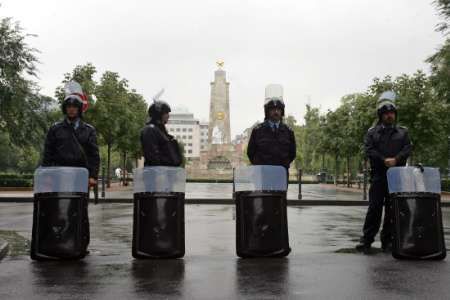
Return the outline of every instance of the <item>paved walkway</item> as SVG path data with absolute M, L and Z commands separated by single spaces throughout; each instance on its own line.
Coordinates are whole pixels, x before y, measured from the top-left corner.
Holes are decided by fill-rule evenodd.
M 353 188 L 348 188 L 340 186 L 337 187 L 331 184 L 302 184 L 302 195 L 305 200 L 363 200 L 363 192 L 361 189 Z M 189 199 L 227 198 L 231 199 L 232 195 L 232 183 L 186 183 L 186 198 Z M 106 192 L 106 198 L 132 198 L 133 190 L 132 186 L 124 187 L 119 187 L 115 186 Z M 32 191 L 0 191 L 0 199 L 3 197 L 32 197 Z M 290 184 L 288 191 L 288 199 L 297 199 L 298 195 L 298 184 Z M 443 201 L 450 201 L 450 194 L 447 193 L 442 195 Z
M 0 203 L 0 239 L 5 234 L 15 237 L 16 242 L 9 255 L 0 262 L 0 299 L 137 299 L 141 298 L 162 299 L 400 299 L 447 299 L 450 291 L 450 264 L 446 261 L 401 261 L 393 259 L 389 254 L 379 253 L 369 256 L 353 253 L 353 248 L 359 236 L 365 212 L 365 207 L 289 207 L 288 212 L 290 243 L 293 252 L 285 259 L 238 259 L 235 254 L 235 206 L 207 205 L 186 205 L 186 254 L 185 259 L 144 261 L 131 259 L 132 204 L 103 204 L 90 206 L 91 234 L 90 255 L 82 261 L 70 262 L 34 262 L 26 255 L 31 235 L 32 205 L 28 203 Z M 444 208 L 443 213 L 447 245 L 450 245 L 450 208 Z M 379 241 L 374 246 L 379 247 Z

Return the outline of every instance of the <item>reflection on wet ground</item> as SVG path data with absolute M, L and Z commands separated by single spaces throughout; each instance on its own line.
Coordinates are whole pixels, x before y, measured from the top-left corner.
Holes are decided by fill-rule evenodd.
M 90 205 L 91 234 L 90 255 L 82 261 L 66 262 L 33 262 L 26 255 L 7 256 L 0 264 L 0 299 L 26 298 L 41 299 L 55 298 L 70 299 L 128 299 L 148 297 L 155 299 L 182 298 L 187 299 L 232 299 L 319 298 L 323 299 L 362 298 L 447 298 L 450 275 L 450 265 L 445 261 L 399 261 L 384 253 L 367 256 L 350 252 L 360 234 L 366 207 L 288 207 L 288 217 L 290 241 L 292 252 L 287 258 L 269 259 L 238 259 L 235 254 L 235 206 L 205 205 L 186 205 L 186 258 L 173 260 L 135 260 L 131 258 L 132 206 L 128 204 Z M 32 204 L 10 204 L 0 203 L 0 231 L 18 233 L 22 239 L 30 239 Z M 444 207 L 443 214 L 447 245 L 450 245 L 450 209 Z
M 355 192 L 342 191 L 337 189 L 332 185 L 308 184 L 302 184 L 302 199 L 307 200 L 362 200 L 363 197 L 362 190 L 358 190 Z M 233 187 L 231 183 L 186 183 L 186 199 L 205 199 L 220 198 L 231 199 Z M 120 198 L 131 199 L 133 196 L 133 189 L 130 185 L 126 190 L 106 192 L 106 198 L 109 199 Z M 0 192 L 0 197 L 32 197 L 32 191 L 27 192 Z M 298 199 L 298 184 L 290 184 L 288 190 L 288 199 Z M 93 193 L 90 197 L 93 198 Z

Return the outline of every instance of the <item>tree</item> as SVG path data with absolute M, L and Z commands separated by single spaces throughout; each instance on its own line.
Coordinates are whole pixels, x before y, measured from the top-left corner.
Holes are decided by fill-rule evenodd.
M 404 74 L 394 79 L 387 77 L 382 81 L 376 80 L 368 90 L 373 93 L 374 98 L 378 97 L 379 93 L 387 88 L 392 89 L 397 93 L 398 97 L 396 101 L 398 112 L 398 120 L 399 124 L 407 127 L 414 146 L 413 154 L 411 160 L 412 163 L 423 163 L 428 165 L 441 166 L 445 166 L 446 154 L 446 138 L 448 131 L 448 116 L 450 113 L 449 107 L 445 100 L 433 88 L 433 81 L 420 70 L 411 76 Z
M 314 165 L 315 161 L 319 158 L 319 149 L 318 151 L 320 140 L 320 117 L 318 108 L 314 108 L 307 104 L 306 107 L 306 113 L 304 118 L 305 122 L 302 132 L 300 135 L 301 141 L 300 139 L 301 148 L 300 148 L 302 159 L 302 167 L 305 172 L 312 172 L 316 169 Z
M 296 142 L 296 157 L 294 161 L 294 164 L 296 168 L 297 169 L 301 167 L 302 155 L 301 149 L 302 145 L 303 135 L 302 136 L 303 130 L 302 126 L 297 125 L 297 120 L 292 115 L 288 115 L 285 119 L 284 121 L 286 125 L 290 127 L 294 132 L 294 134 Z M 252 127 L 256 126 L 256 124 Z
M 443 19 L 443 21 L 437 25 L 436 30 L 436 31 L 441 32 L 445 34 L 447 33 L 450 27 L 450 0 L 435 0 L 434 3 L 436 7 L 438 10 L 439 14 Z
M 127 170 L 127 162 L 128 154 L 136 160 L 142 156 L 142 153 L 140 141 L 140 132 L 145 123 L 147 116 L 147 105 L 142 95 L 138 94 L 133 90 L 126 94 L 125 103 L 121 117 L 121 124 L 118 133 L 117 148 L 121 153 L 123 163 L 122 167 L 123 171 Z
M 450 106 L 450 39 L 447 39 L 442 47 L 434 54 L 427 59 L 427 62 L 431 64 L 431 75 L 430 79 L 434 89 L 437 97 L 445 101 Z
M 114 145 L 116 145 L 119 139 L 121 128 L 124 118 L 126 118 L 126 109 L 128 93 L 127 88 L 129 83 L 124 79 L 120 79 L 119 74 L 111 71 L 106 71 L 102 76 L 95 90 L 97 101 L 92 113 L 93 115 L 92 122 L 99 134 L 100 139 L 107 147 L 107 186 L 110 187 L 111 161 L 111 152 Z
M 11 143 L 18 146 L 30 146 L 42 143 L 41 142 L 43 131 L 46 127 L 46 113 L 51 105 L 52 99 L 39 94 L 39 90 L 36 84 L 32 81 L 26 78 L 36 77 L 36 65 L 38 62 L 36 55 L 38 51 L 27 44 L 25 39 L 32 35 L 24 33 L 18 22 L 13 23 L 11 18 L 0 19 L 0 131 L 8 133 Z
M 448 120 L 445 124 L 445 136 L 441 136 L 441 143 L 445 149 L 441 148 L 441 153 L 448 152 L 450 156 L 450 122 L 448 118 L 450 111 L 450 39 L 448 35 L 450 27 L 450 0 L 436 0 L 434 3 L 440 15 L 444 20 L 440 23 L 439 23 L 436 29 L 437 31 L 442 33 L 447 37 L 443 46 L 440 47 L 437 52 L 428 58 L 427 62 L 431 64 L 431 72 L 430 81 L 435 93 L 436 100 L 441 100 L 446 104 L 442 107 L 442 111 L 446 113 L 446 117 L 442 120 Z M 450 173 L 450 158 L 447 165 L 448 169 L 447 171 Z

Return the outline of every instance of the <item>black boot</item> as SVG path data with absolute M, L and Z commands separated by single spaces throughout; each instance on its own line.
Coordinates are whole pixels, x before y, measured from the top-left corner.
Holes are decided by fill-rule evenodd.
M 357 251 L 366 254 L 370 254 L 371 252 L 371 243 L 368 243 L 364 241 L 360 241 L 359 244 L 357 244 L 355 248 L 356 248 Z
M 392 243 L 389 241 L 385 242 L 382 242 L 381 245 L 382 251 L 388 253 L 392 252 Z

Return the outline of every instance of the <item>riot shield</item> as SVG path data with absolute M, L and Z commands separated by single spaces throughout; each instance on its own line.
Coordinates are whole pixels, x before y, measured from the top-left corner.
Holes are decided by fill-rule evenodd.
M 34 177 L 34 199 L 33 222 L 31 250 L 30 253 L 32 259 L 40 260 L 57 259 L 77 259 L 86 256 L 86 249 L 89 242 L 89 224 L 87 208 L 88 202 L 88 170 L 84 168 L 72 167 L 46 167 L 36 169 Z
M 439 170 L 435 168 L 407 167 L 395 167 L 389 169 L 387 173 L 389 191 L 392 202 L 393 230 L 393 247 L 392 254 L 395 258 L 414 259 L 443 259 L 446 255 L 446 251 L 442 221 L 440 194 L 441 191 Z
M 132 256 L 136 258 L 176 258 L 183 257 L 185 252 L 184 221 L 185 177 L 185 170 L 182 168 L 174 167 L 154 166 L 156 167 L 147 167 L 134 170 L 134 206 L 133 229 Z
M 280 257 L 287 256 L 290 252 L 287 221 L 287 201 L 286 197 L 287 183 L 287 173 L 285 168 L 280 166 L 258 165 L 236 168 L 234 179 L 234 192 L 233 197 L 236 204 L 236 245 L 237 255 L 241 257 Z

